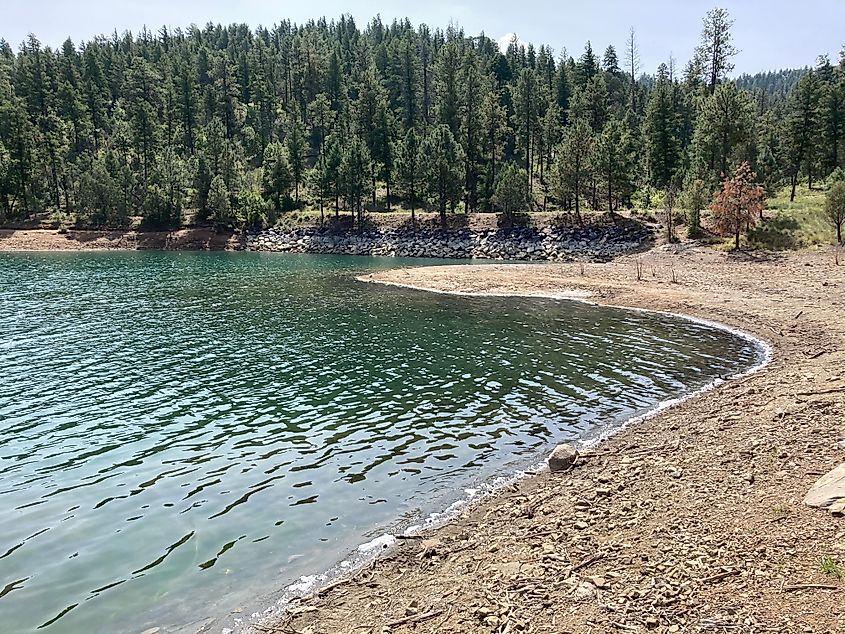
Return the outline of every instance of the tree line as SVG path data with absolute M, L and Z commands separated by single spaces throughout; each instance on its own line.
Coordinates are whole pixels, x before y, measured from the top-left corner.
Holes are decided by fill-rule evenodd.
M 821 56 L 814 68 L 730 80 L 735 55 L 728 12 L 715 8 L 704 17 L 700 44 L 683 68 L 670 58 L 651 75 L 643 74 L 634 29 L 620 48 L 597 53 L 589 41 L 578 57 L 513 40 L 504 52 L 486 35 L 469 36 L 457 28 L 440 30 L 398 19 L 387 26 L 378 17 L 361 30 L 350 16 L 262 28 L 213 25 L 98 37 L 78 46 L 70 40 L 54 51 L 32 36 L 15 51 L 5 40 L 0 41 L 0 216 L 8 221 L 51 210 L 89 226 L 123 226 L 135 215 L 150 227 L 176 227 L 190 219 L 226 227 L 258 227 L 288 210 L 309 204 L 327 215 L 347 210 L 361 227 L 366 210 L 435 208 L 445 224 L 448 214 L 495 210 L 507 213 L 548 207 L 570 211 L 580 220 L 583 209 L 614 211 L 667 190 L 685 196 L 695 224 L 724 177 L 746 162 L 766 191 L 807 180 L 811 187 L 845 166 L 845 49 L 836 64 Z

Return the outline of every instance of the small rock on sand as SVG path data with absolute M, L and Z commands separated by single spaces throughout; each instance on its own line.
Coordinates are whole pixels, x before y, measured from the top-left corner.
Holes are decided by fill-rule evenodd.
M 574 601 L 586 601 L 592 599 L 595 595 L 595 586 L 591 583 L 583 581 L 574 589 L 571 596 Z
M 553 450 L 548 459 L 549 468 L 553 472 L 565 471 L 571 468 L 576 462 L 578 455 L 578 451 L 573 446 L 566 444 L 560 444 Z

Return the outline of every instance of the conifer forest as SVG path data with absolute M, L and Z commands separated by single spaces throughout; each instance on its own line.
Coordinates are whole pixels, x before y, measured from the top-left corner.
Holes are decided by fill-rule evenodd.
M 513 40 L 503 53 L 494 39 L 397 20 L 387 25 L 377 18 L 361 29 L 350 16 L 299 25 L 284 21 L 270 28 L 232 24 L 115 34 L 51 49 L 32 36 L 17 49 L 0 40 L 0 220 L 12 221 L 47 212 L 70 218 L 81 227 L 123 227 L 134 221 L 155 229 L 203 222 L 231 228 L 263 226 L 294 208 L 320 209 L 328 219 L 342 213 L 360 227 L 369 212 L 424 209 L 439 212 L 442 223 L 455 213 L 559 209 L 579 217 L 588 210 L 620 210 L 656 192 L 676 192 L 691 208 L 710 201 L 723 178 L 745 163 L 765 192 L 805 182 L 812 186 L 845 167 L 845 49 L 837 61 L 821 55 L 806 68 L 735 77 L 730 14 L 715 8 L 703 18 L 700 45 L 682 62 L 670 57 L 656 69 L 641 68 L 636 31 L 601 50 L 588 41 L 578 53 Z

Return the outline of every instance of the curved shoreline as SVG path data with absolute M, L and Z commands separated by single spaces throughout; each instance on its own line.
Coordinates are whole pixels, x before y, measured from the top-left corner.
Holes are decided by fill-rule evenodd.
M 762 353 L 761 361 L 745 370 L 723 378 L 718 378 L 703 386 L 674 398 L 662 401 L 644 413 L 630 417 L 611 429 L 588 441 L 578 441 L 582 448 L 592 447 L 638 423 L 649 419 L 668 409 L 712 390 L 727 382 L 745 378 L 763 370 L 771 363 L 774 352 L 773 347 L 769 342 L 746 331 L 720 322 L 683 313 L 617 304 L 610 304 L 592 300 L 593 295 L 586 291 L 566 290 L 556 293 L 483 293 L 467 291 L 452 291 L 373 278 L 369 276 L 356 276 L 357 281 L 430 293 L 466 297 L 514 297 L 528 299 L 542 299 L 558 301 L 572 301 L 607 308 L 673 317 L 727 332 L 754 344 Z
M 259 618 L 249 624 L 253 627 L 278 617 L 294 602 L 322 596 L 326 589 L 343 582 L 394 547 L 403 539 L 438 530 L 472 507 L 494 498 L 504 488 L 526 478 L 535 477 L 548 468 L 545 453 L 537 456 L 539 460 L 522 469 L 500 475 L 483 482 L 473 483 L 468 491 L 473 491 L 453 501 L 444 510 L 432 512 L 418 523 L 409 525 L 400 533 L 385 532 L 372 540 L 361 544 L 351 553 L 327 570 L 303 577 L 283 588 L 281 597 L 271 606 L 265 609 Z M 354 277 L 360 282 L 437 294 L 464 297 L 512 297 L 561 301 L 573 301 L 597 307 L 672 317 L 729 333 L 752 343 L 761 354 L 760 361 L 746 369 L 724 378 L 718 378 L 702 386 L 657 403 L 647 410 L 623 420 L 593 438 L 574 441 L 581 451 L 590 449 L 635 425 L 658 415 L 662 412 L 716 388 L 726 382 L 749 376 L 764 369 L 772 360 L 772 346 L 766 341 L 739 329 L 718 322 L 680 313 L 604 303 L 592 301 L 590 293 L 576 290 L 567 292 L 531 294 L 514 292 L 497 294 L 451 291 L 372 278 L 368 275 Z
M 681 254 L 650 252 L 651 278 L 631 280 L 636 257 L 589 267 L 589 276 L 568 265 L 434 267 L 378 273 L 372 281 L 450 294 L 502 295 L 572 299 L 621 308 L 664 313 L 734 331 L 766 346 L 771 355 L 740 380 L 718 382 L 648 415 L 587 450 L 580 468 L 561 477 L 545 472 L 503 488 L 440 528 L 426 533 L 428 548 L 406 539 L 394 551 L 354 577 L 302 602 L 268 631 L 352 631 L 362 627 L 421 632 L 487 632 L 530 627 L 530 631 L 686 631 L 723 623 L 738 631 L 756 631 L 755 623 L 777 624 L 784 631 L 837 631 L 845 626 L 831 582 L 818 567 L 820 552 L 845 561 L 845 529 L 831 516 L 802 506 L 800 500 L 818 472 L 843 458 L 838 443 L 845 399 L 841 368 L 845 357 L 845 325 L 834 319 L 839 289 L 845 288 L 845 272 L 821 255 L 795 255 L 758 262 L 737 261 L 725 255 L 697 249 Z M 783 585 L 816 582 L 810 604 L 805 593 L 783 593 Z M 681 271 L 680 285 L 668 281 L 668 269 Z M 546 596 L 540 611 L 533 593 Z M 809 453 L 791 447 L 813 446 Z

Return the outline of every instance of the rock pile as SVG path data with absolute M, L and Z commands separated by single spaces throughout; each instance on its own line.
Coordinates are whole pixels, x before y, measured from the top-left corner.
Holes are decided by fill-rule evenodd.
M 356 232 L 332 232 L 316 228 L 285 230 L 274 228 L 246 235 L 245 249 L 252 251 L 365 255 L 370 256 L 421 257 L 452 259 L 476 258 L 480 259 L 569 261 L 579 259 L 602 261 L 639 249 L 651 236 L 650 230 L 640 225 L 628 222 L 616 224 L 558 228 L 494 230 L 475 231 L 469 230 L 453 230 L 417 231 L 395 230 Z

